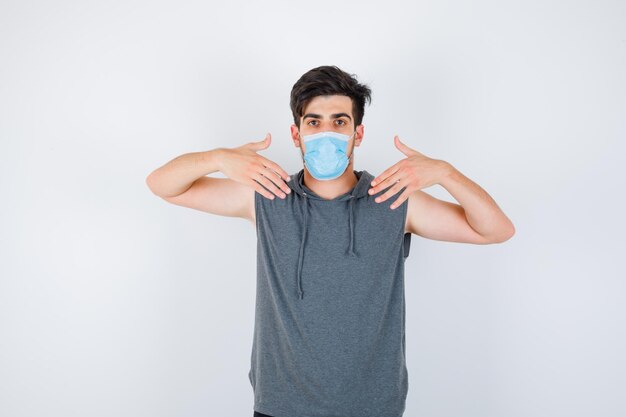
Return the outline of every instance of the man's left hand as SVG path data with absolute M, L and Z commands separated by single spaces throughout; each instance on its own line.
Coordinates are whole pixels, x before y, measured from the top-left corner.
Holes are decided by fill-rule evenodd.
M 415 150 L 405 145 L 396 134 L 394 138 L 395 146 L 408 157 L 401 160 L 387 169 L 375 178 L 371 183 L 372 187 L 369 191 L 369 195 L 375 194 L 388 187 L 390 187 L 385 193 L 377 197 L 375 201 L 378 203 L 385 201 L 397 193 L 404 187 L 406 187 L 402 193 L 392 204 L 389 208 L 394 209 L 404 202 L 415 191 L 420 189 L 429 187 L 440 182 L 441 178 L 449 172 L 450 165 L 446 161 L 430 158 Z

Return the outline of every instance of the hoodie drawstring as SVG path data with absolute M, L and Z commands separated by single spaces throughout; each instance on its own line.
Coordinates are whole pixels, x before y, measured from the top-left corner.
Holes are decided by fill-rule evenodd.
M 308 215 L 308 201 L 307 194 L 303 191 L 304 203 L 304 221 L 303 226 L 302 239 L 299 253 L 297 279 L 298 288 L 299 294 L 299 298 L 302 299 L 303 297 L 303 293 L 301 280 L 303 260 L 303 253 L 306 237 L 307 229 L 308 229 L 307 225 Z
M 306 192 L 303 192 L 304 203 L 303 208 L 304 212 L 303 217 L 304 218 L 303 227 L 302 238 L 299 253 L 297 275 L 297 279 L 299 298 L 303 299 L 302 281 L 303 255 L 305 245 L 308 226 L 308 219 L 309 203 Z M 350 194 L 349 203 L 349 217 L 350 239 L 349 248 L 347 253 L 352 256 L 358 257 L 358 253 L 354 249 L 354 237 L 355 233 L 354 228 L 354 208 L 355 196 Z
M 307 193 L 304 189 L 303 179 L 304 173 L 304 169 L 292 176 L 290 183 L 293 190 L 303 198 L 303 223 L 297 270 L 297 289 L 299 299 L 303 299 L 302 279 L 304 252 L 306 243 L 311 206 L 311 200 L 324 200 L 313 193 Z M 359 253 L 355 249 L 355 210 L 357 198 L 367 197 L 367 192 L 368 186 L 374 177 L 366 171 L 354 171 L 357 175 L 358 180 L 353 190 L 340 198 L 335 199 L 336 203 L 348 202 L 349 220 L 349 245 L 345 255 L 352 257 L 360 257 Z
M 354 195 L 350 195 L 349 206 L 349 215 L 350 237 L 350 243 L 349 247 L 348 254 L 355 257 L 358 256 L 354 249 L 354 223 L 353 216 L 355 196 Z

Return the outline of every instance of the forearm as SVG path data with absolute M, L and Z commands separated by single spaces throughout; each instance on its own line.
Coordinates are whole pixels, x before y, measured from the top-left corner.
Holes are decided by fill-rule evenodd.
M 463 207 L 467 221 L 475 231 L 483 236 L 497 240 L 505 240 L 514 234 L 515 229 L 511 221 L 498 206 L 491 196 L 481 187 L 463 174 L 450 164 L 446 162 L 446 167 L 440 183 L 459 203 Z
M 187 153 L 177 157 L 150 173 L 146 180 L 147 185 L 153 193 L 160 197 L 172 197 L 180 194 L 186 191 L 198 179 L 211 173 L 219 171 L 218 162 L 218 156 L 221 148 L 217 148 L 209 151 Z

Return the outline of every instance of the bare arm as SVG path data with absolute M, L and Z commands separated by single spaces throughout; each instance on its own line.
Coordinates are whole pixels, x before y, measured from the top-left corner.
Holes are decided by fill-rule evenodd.
M 213 178 L 205 175 L 218 171 L 218 159 L 220 155 L 220 148 L 208 151 L 184 154 L 172 160 L 160 168 L 152 172 L 146 179 L 147 184 L 154 194 L 173 204 L 218 215 L 244 218 L 254 223 L 254 189 L 227 178 Z
M 411 193 L 409 197 L 405 231 L 417 234 L 423 237 L 438 240 L 464 243 L 483 244 L 501 243 L 511 238 L 515 232 L 513 224 L 484 189 L 450 165 L 446 163 L 439 182 L 461 205 L 438 199 L 420 190 Z
M 179 156 L 171 160 L 162 166 L 150 173 L 146 179 L 147 185 L 154 194 L 165 199 L 172 197 L 178 196 L 188 191 L 195 181 L 207 175 L 219 171 L 218 160 L 220 148 L 208 151 L 188 153 Z
M 284 194 L 278 187 L 289 193 L 289 188 L 281 177 L 288 178 L 287 173 L 275 163 L 256 153 L 256 151 L 268 148 L 272 137 L 268 134 L 263 141 L 248 143 L 235 149 L 217 148 L 209 151 L 184 154 L 168 162 L 148 175 L 145 181 L 152 192 L 170 203 L 218 215 L 245 218 L 255 224 L 254 201 L 255 190 L 267 198 L 274 198 L 274 193 L 284 199 Z M 223 172 L 228 178 L 213 178 L 206 176 L 217 171 Z
M 501 243 L 511 238 L 515 232 L 513 224 L 487 192 L 477 184 L 465 176 L 449 163 L 443 160 L 431 158 L 407 146 L 395 135 L 394 145 L 407 157 L 392 165 L 372 180 L 369 194 L 374 194 L 386 189 L 386 191 L 374 200 L 380 204 L 402 190 L 389 209 L 395 209 L 407 199 L 407 215 L 405 221 L 405 231 L 430 239 L 454 242 L 481 244 Z M 447 190 L 460 204 L 453 203 L 435 198 L 420 190 L 438 184 Z

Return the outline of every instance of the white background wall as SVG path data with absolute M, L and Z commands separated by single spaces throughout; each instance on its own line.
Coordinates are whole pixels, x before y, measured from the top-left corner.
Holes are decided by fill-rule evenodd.
M 337 65 L 373 88 L 373 103 L 365 111 L 365 139 L 356 152 L 356 167 L 377 174 L 405 156 L 393 146 L 393 135 L 428 156 L 446 160 L 489 192 L 516 226 L 517 234 L 504 244 L 484 246 L 432 241 L 414 235 L 406 268 L 408 395 L 405 417 L 464 417 L 623 416 L 626 412 L 626 285 L 624 281 L 626 86 L 626 4 L 622 1 L 377 1 L 253 2 L 109 1 L 1 1 L 0 12 L 0 416 L 251 416 L 253 397 L 248 375 L 254 316 L 256 236 L 251 224 L 241 219 L 216 216 L 168 204 L 151 193 L 144 182 L 148 173 L 179 154 L 240 145 L 273 134 L 273 145 L 262 153 L 293 174 L 303 166 L 289 135 L 291 87 L 304 72 L 319 65 Z M 426 191 L 452 201 L 438 184 Z

